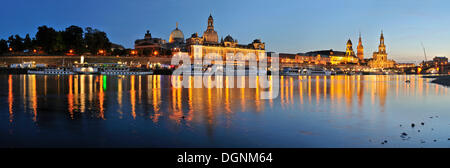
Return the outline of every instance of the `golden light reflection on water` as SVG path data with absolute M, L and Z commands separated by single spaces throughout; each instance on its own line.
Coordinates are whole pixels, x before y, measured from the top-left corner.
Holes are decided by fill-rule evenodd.
M 67 96 L 68 100 L 68 109 L 70 116 L 71 119 L 73 119 L 74 115 L 73 111 L 74 109 L 74 102 L 73 85 L 73 75 L 69 75 L 68 84 L 69 82 L 69 91 Z
M 181 121 L 182 116 L 183 118 L 182 103 L 182 88 L 178 88 L 172 87 L 171 91 L 172 93 L 171 98 L 172 96 L 172 102 L 171 113 L 169 116 L 169 118 L 179 124 Z M 181 85 L 181 81 L 180 76 L 173 77 L 178 79 L 174 79 L 177 81 L 178 85 Z
M 18 106 L 31 112 L 33 121 L 39 121 L 39 109 L 46 104 L 63 104 L 69 119 L 79 119 L 82 113 L 88 116 L 93 116 L 100 119 L 122 119 L 129 118 L 136 120 L 142 117 L 150 118 L 152 122 L 157 123 L 162 119 L 173 121 L 178 124 L 182 123 L 203 122 L 212 126 L 218 121 L 217 117 L 223 114 L 229 127 L 232 123 L 235 111 L 264 113 L 266 109 L 282 110 L 288 108 L 301 108 L 305 106 L 311 106 L 315 109 L 319 109 L 326 104 L 328 112 L 347 112 L 369 110 L 384 112 L 390 100 L 397 100 L 407 96 L 416 96 L 420 97 L 448 95 L 448 88 L 437 85 L 430 84 L 428 79 L 417 76 L 300 76 L 293 77 L 280 76 L 280 94 L 278 98 L 271 100 L 260 99 L 260 91 L 273 90 L 273 84 L 267 89 L 261 88 L 258 83 L 256 88 L 227 88 L 177 88 L 170 86 L 171 77 L 181 84 L 182 76 L 122 76 L 118 77 L 108 76 L 82 75 L 54 76 L 24 75 L 20 76 L 7 75 L 9 122 L 13 122 Z M 232 82 L 248 82 L 249 78 L 245 77 L 227 77 L 218 78 L 209 78 L 205 81 L 207 86 L 213 86 L 220 82 L 227 86 Z M 57 102 L 45 103 L 48 95 L 59 95 L 65 98 Z M 189 77 L 189 85 L 194 86 L 194 77 Z M 52 106 L 42 108 L 52 110 Z M 255 81 L 258 82 L 260 77 L 256 77 Z M 405 80 L 411 80 L 408 85 Z M 271 82 L 272 77 L 268 77 Z
M 152 85 L 151 89 L 152 88 L 151 92 L 153 97 L 152 98 L 153 101 L 152 102 L 154 113 L 150 117 L 154 123 L 157 123 L 159 119 L 159 118 L 162 114 L 160 111 L 161 92 L 160 84 L 161 76 L 148 76 L 148 79 L 151 79 Z
M 130 83 L 131 87 L 130 92 L 130 98 L 131 110 L 131 114 L 134 120 L 135 118 L 136 120 L 136 98 L 135 81 L 135 76 L 131 76 Z
M 13 107 L 14 98 L 13 93 L 13 82 L 12 75 L 9 75 L 8 78 L 8 96 L 9 118 L 10 123 L 14 122 L 13 121 L 14 116 Z
M 29 103 L 30 101 L 32 105 L 33 115 L 33 121 L 37 121 L 37 101 L 36 84 L 36 75 L 30 75 L 29 78 L 30 85 L 27 86 L 29 86 L 28 91 L 30 92 L 29 95 Z
M 99 101 L 99 118 L 104 119 L 105 119 L 104 112 L 105 112 L 104 105 L 104 91 L 102 87 L 99 87 L 98 99 Z M 103 86 L 101 85 L 105 82 L 102 80 L 104 80 L 102 76 L 100 76 L 99 79 L 99 86 Z

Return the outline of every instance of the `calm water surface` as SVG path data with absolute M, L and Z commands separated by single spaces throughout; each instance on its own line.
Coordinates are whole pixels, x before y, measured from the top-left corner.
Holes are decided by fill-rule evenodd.
M 426 79 L 419 76 L 346 76 L 312 77 L 281 77 L 279 95 L 276 99 L 270 100 L 259 99 L 261 88 L 211 88 L 176 89 L 171 86 L 171 76 L 110 76 L 88 75 L 58 76 L 24 75 L 0 75 L 0 147 L 450 147 L 450 99 L 448 88 L 428 82 L 432 79 Z M 411 80 L 410 84 L 404 83 L 407 79 Z M 411 128 L 411 123 L 415 123 L 415 127 Z M 401 137 L 403 132 L 409 135 Z M 381 144 L 385 139 L 387 143 Z

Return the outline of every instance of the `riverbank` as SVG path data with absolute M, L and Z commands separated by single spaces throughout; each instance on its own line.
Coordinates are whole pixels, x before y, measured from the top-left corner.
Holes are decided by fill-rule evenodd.
M 436 78 L 432 81 L 430 82 L 442 85 L 449 87 L 450 85 L 450 75 L 445 75 L 447 76 L 436 76 Z
M 69 65 L 75 62 L 80 62 L 80 56 L 9 56 L 7 57 L 0 57 L 0 65 L 4 65 L 17 64 L 25 62 L 34 62 L 37 64 L 45 64 L 50 66 L 54 66 Z M 148 62 L 152 63 L 171 64 L 171 58 L 165 57 L 127 57 L 105 56 L 85 56 L 84 59 L 85 62 L 94 63 L 109 63 L 126 62 L 130 63 L 131 62 L 136 63 L 147 64 Z
M 14 74 L 18 75 L 23 74 L 27 74 L 28 72 L 28 70 L 37 70 L 33 68 L 8 68 L 0 67 L 0 74 Z M 149 69 L 141 68 L 143 69 L 138 69 L 144 71 L 152 70 L 154 75 L 171 75 L 173 72 L 173 70 L 169 69 Z

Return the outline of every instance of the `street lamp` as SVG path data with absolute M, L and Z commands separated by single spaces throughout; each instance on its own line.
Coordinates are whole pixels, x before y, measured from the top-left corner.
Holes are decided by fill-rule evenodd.
M 131 55 L 136 55 L 137 53 L 137 51 L 135 50 L 131 50 Z

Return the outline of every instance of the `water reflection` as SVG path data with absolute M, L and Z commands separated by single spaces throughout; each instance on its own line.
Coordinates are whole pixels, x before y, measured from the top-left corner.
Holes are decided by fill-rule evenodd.
M 24 109 L 30 107 L 34 121 L 38 120 L 38 116 L 40 103 L 46 95 L 66 93 L 65 99 L 67 111 L 71 119 L 76 119 L 74 113 L 97 112 L 96 118 L 106 119 L 104 114 L 115 109 L 121 118 L 125 115 L 124 111 L 128 111 L 133 120 L 139 117 L 138 113 L 142 106 L 151 105 L 149 117 L 153 122 L 157 123 L 160 117 L 167 112 L 168 118 L 179 123 L 183 119 L 187 121 L 192 121 L 196 110 L 206 112 L 205 118 L 210 123 L 214 122 L 215 113 L 223 111 L 227 115 L 232 114 L 237 104 L 240 111 L 252 111 L 259 112 L 266 108 L 266 102 L 278 101 L 282 108 L 292 107 L 292 105 L 313 104 L 317 106 L 328 104 L 338 109 L 352 109 L 355 105 L 360 112 L 368 105 L 379 107 L 381 112 L 385 109 L 389 95 L 396 99 L 403 95 L 410 96 L 447 95 L 447 88 L 429 84 L 428 79 L 414 76 L 316 76 L 280 77 L 280 96 L 273 100 L 266 100 L 260 99 L 260 92 L 264 90 L 258 84 L 256 88 L 212 88 L 219 82 L 228 87 L 230 81 L 240 81 L 226 77 L 213 79 L 209 78 L 206 83 L 209 88 L 175 88 L 170 85 L 171 78 L 177 78 L 174 80 L 181 84 L 182 76 L 124 76 L 114 77 L 87 75 L 49 76 L 39 76 L 33 75 L 21 76 L 7 75 L 8 92 L 8 109 L 11 123 L 14 118 L 15 107 L 22 101 Z M 15 92 L 14 87 L 15 82 L 22 84 L 22 90 Z M 189 77 L 189 85 L 194 86 L 194 77 Z M 21 100 L 16 103 L 15 96 L 22 96 Z M 404 80 L 410 80 L 411 84 L 405 84 Z M 240 82 L 248 80 L 244 77 L 237 77 L 242 78 Z M 113 95 L 117 96 L 115 100 L 111 99 Z M 58 87 L 53 87 L 56 82 Z M 109 105 L 115 107 L 109 109 Z M 260 81 L 256 77 L 256 82 Z
M 14 98 L 13 93 L 13 82 L 12 75 L 9 75 L 8 78 L 8 96 L 9 118 L 10 123 L 14 122 L 13 121 L 14 116 L 13 107 Z
M 175 81 L 181 85 L 182 76 L 119 76 L 85 75 L 51 76 L 29 75 L 0 75 L 3 87 L 7 102 L 8 122 L 12 123 L 16 121 L 18 117 L 37 123 L 73 121 L 91 121 L 106 122 L 110 120 L 123 120 L 129 122 L 143 121 L 147 120 L 156 125 L 174 124 L 176 126 L 185 125 L 189 127 L 206 127 L 207 135 L 213 136 L 217 127 L 231 128 L 244 119 L 237 117 L 251 113 L 263 116 L 271 111 L 316 112 L 342 113 L 367 112 L 386 113 L 393 101 L 401 101 L 406 97 L 416 97 L 420 99 L 435 96 L 444 96 L 448 94 L 448 88 L 437 85 L 430 84 L 428 79 L 417 76 L 301 76 L 294 77 L 280 76 L 280 96 L 272 100 L 260 99 L 261 91 L 273 90 L 274 84 L 267 89 L 259 87 L 259 77 L 252 79 L 245 77 L 232 77 L 208 78 L 205 82 L 208 88 L 177 88 L 172 86 L 170 82 Z M 242 88 L 212 88 L 217 85 L 230 86 L 232 82 L 234 86 L 247 85 Z M 248 88 L 247 80 L 255 80 L 257 88 Z M 194 77 L 188 77 L 189 86 L 194 86 Z M 411 83 L 406 85 L 405 81 L 410 79 Z M 20 114 L 21 110 L 25 111 L 26 115 Z M 271 82 L 273 77 L 268 77 Z M 283 115 L 276 113 L 271 115 Z

